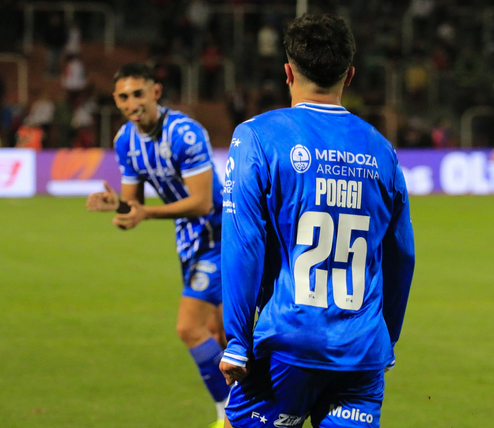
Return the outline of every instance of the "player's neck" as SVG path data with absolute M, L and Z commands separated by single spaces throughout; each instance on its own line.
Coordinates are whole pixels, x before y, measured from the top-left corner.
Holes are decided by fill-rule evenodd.
M 335 95 L 323 94 L 325 95 L 319 94 L 308 94 L 302 95 L 296 97 L 292 96 L 291 106 L 293 107 L 297 104 L 301 103 L 324 104 L 341 106 L 341 95 L 333 94 Z
M 291 105 L 292 107 L 300 103 L 327 104 L 341 106 L 342 92 L 342 88 L 335 88 L 331 91 L 322 93 L 323 92 L 318 91 L 316 85 L 297 85 L 295 84 L 291 86 L 290 90 L 292 97 Z

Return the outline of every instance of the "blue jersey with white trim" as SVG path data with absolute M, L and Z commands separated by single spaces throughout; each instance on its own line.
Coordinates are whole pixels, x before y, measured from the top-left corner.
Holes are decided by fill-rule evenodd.
M 114 141 L 117 158 L 122 176 L 122 184 L 136 184 L 140 182 L 147 181 L 154 187 L 165 204 L 172 203 L 187 197 L 189 193 L 184 181 L 185 178 L 213 169 L 213 208 L 209 216 L 192 218 L 180 218 L 175 220 L 177 251 L 182 261 L 189 260 L 196 251 L 219 245 L 221 232 L 221 216 L 222 188 L 212 161 L 212 151 L 207 132 L 200 124 L 181 112 L 159 106 L 159 127 L 153 136 L 141 134 L 132 122 L 127 122 L 119 131 Z
M 302 103 L 290 108 L 268 112 L 238 126 L 234 133 L 227 162 L 223 204 L 222 263 L 224 322 L 228 343 L 223 360 L 243 367 L 250 358 L 271 355 L 287 364 L 333 370 L 378 370 L 394 362 L 394 346 L 400 334 L 414 267 L 414 242 L 405 181 L 394 148 L 376 129 L 339 106 Z

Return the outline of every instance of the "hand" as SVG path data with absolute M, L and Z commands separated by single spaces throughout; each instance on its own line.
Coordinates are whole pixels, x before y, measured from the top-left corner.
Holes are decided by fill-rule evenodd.
M 124 230 L 128 230 L 133 228 L 137 226 L 141 221 L 147 218 L 145 206 L 140 204 L 137 200 L 127 202 L 131 209 L 129 213 L 125 214 L 118 214 L 113 218 L 112 222 L 118 227 Z
M 226 380 L 227 385 L 232 385 L 236 381 L 241 382 L 248 374 L 248 367 L 240 367 L 221 360 L 219 367 L 224 376 Z
M 117 209 L 119 205 L 119 199 L 117 194 L 113 188 L 110 187 L 106 181 L 103 182 L 104 186 L 106 190 L 103 192 L 99 192 L 90 194 L 86 202 L 86 206 L 89 211 L 113 211 Z

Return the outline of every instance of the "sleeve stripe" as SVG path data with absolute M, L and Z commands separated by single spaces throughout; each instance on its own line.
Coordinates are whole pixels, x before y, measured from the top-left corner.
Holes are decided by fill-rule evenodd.
M 206 171 L 212 168 L 212 163 L 207 163 L 209 164 L 197 166 L 199 167 L 183 170 L 182 171 L 182 177 L 185 178 L 197 175 Z
M 221 361 L 226 362 L 233 365 L 240 367 L 246 367 L 246 362 L 242 362 L 238 360 L 229 358 L 224 355 L 221 360 Z
M 139 183 L 139 179 L 136 177 L 134 177 L 122 176 L 121 183 L 124 184 L 137 184 Z
M 228 357 L 241 361 L 247 362 L 249 358 L 238 355 L 226 352 L 224 352 L 224 356 Z

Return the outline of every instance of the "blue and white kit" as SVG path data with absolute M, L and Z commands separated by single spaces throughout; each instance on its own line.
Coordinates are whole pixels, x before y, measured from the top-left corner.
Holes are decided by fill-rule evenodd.
M 221 270 L 219 262 L 220 253 L 222 188 L 212 161 L 212 151 L 207 132 L 200 124 L 181 112 L 159 106 L 159 119 L 157 129 L 151 135 L 141 134 L 132 122 L 125 123 L 115 137 L 114 143 L 122 178 L 122 184 L 135 184 L 146 181 L 152 185 L 166 205 L 187 197 L 189 193 L 183 180 L 213 168 L 213 209 L 209 215 L 202 217 L 176 219 L 176 246 L 182 265 L 185 287 L 184 294 L 217 304 L 221 303 Z
M 318 370 L 349 372 L 381 371 L 394 363 L 394 346 L 400 335 L 414 269 L 414 242 L 405 181 L 394 148 L 375 128 L 340 106 L 302 103 L 294 107 L 267 112 L 239 125 L 234 133 L 227 161 L 224 193 L 222 239 L 225 250 L 222 255 L 224 322 L 228 345 L 222 360 L 240 366 L 245 366 L 249 360 L 273 359 L 285 365 Z M 343 409 L 343 415 L 356 415 L 357 410 Z M 335 409 L 334 420 L 340 414 Z

